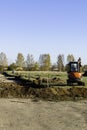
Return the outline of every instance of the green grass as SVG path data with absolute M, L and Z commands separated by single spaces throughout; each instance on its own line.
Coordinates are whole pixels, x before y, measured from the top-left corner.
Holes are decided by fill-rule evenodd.
M 30 78 L 32 80 L 38 77 L 42 78 L 46 78 L 50 79 L 51 78 L 56 78 L 54 77 L 62 79 L 66 84 L 67 76 L 67 72 L 62 72 L 48 71 L 16 71 L 14 72 L 16 73 L 12 74 L 12 71 L 7 71 L 8 74 L 12 75 L 19 75 L 23 78 L 29 79 Z M 85 87 L 87 87 L 87 77 L 82 77 L 82 79 L 81 79 L 84 83 L 85 81 Z M 65 86 L 68 87 L 70 86 Z
M 67 75 L 66 72 L 62 72 L 48 71 L 16 71 L 14 72 L 16 73 L 12 74 L 12 71 L 7 71 L 8 74 L 12 75 L 19 75 L 27 77 L 30 76 L 34 77 L 38 77 L 38 76 L 51 78 L 54 77 L 59 77 L 62 78 L 60 77 L 66 78 Z

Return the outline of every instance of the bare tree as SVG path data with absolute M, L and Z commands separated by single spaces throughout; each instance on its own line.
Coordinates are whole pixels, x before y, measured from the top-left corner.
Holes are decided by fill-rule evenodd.
M 27 57 L 26 64 L 27 70 L 33 70 L 34 66 L 34 62 L 35 64 L 33 55 L 28 54 Z
M 67 62 L 75 61 L 75 59 L 73 55 L 74 54 L 68 54 L 67 58 Z
M 41 54 L 39 58 L 40 69 L 46 71 L 48 71 L 50 68 L 51 64 L 50 55 L 48 54 Z
M 0 66 L 1 66 L 5 67 L 9 65 L 8 64 L 7 58 L 5 53 L 1 52 L 0 55 Z
M 63 54 L 59 54 L 57 58 L 57 62 L 58 70 L 60 71 L 64 71 L 64 55 Z
M 18 53 L 17 57 L 16 64 L 18 67 L 23 67 L 21 68 L 25 67 L 25 62 L 24 57 L 22 53 Z

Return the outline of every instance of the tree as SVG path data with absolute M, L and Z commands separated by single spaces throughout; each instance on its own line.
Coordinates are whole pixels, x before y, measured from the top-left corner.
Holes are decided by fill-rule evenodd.
M 13 63 L 8 66 L 8 70 L 15 70 L 17 67 L 15 63 Z
M 84 65 L 83 67 L 83 71 L 87 71 L 87 65 Z
M 56 63 L 54 63 L 51 67 L 51 71 L 58 71 L 58 68 Z
M 36 62 L 34 64 L 33 70 L 35 71 L 39 70 L 39 64 L 40 63 Z
M 51 65 L 50 56 L 49 54 L 41 54 L 39 58 L 40 68 L 40 69 L 44 71 L 48 71 L 49 70 Z
M 8 64 L 7 58 L 5 53 L 1 52 L 0 55 L 0 66 L 1 66 L 5 67 L 9 65 Z
M 27 70 L 33 70 L 34 66 L 34 62 L 35 64 L 33 55 L 28 54 L 27 57 L 26 64 Z
M 57 58 L 57 62 L 58 70 L 60 71 L 64 71 L 64 55 L 63 54 L 59 54 Z
M 68 63 L 72 61 L 75 61 L 75 59 L 73 55 L 74 54 L 68 54 L 67 59 L 67 61 Z
M 18 53 L 16 62 L 16 66 L 19 67 L 24 68 L 25 66 L 25 62 L 24 57 L 22 53 Z

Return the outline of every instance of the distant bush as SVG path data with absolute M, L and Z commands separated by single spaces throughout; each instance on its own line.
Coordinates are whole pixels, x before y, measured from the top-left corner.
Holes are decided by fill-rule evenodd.
M 17 67 L 15 63 L 13 63 L 8 66 L 8 70 L 12 70 L 10 71 L 15 70 L 16 70 Z

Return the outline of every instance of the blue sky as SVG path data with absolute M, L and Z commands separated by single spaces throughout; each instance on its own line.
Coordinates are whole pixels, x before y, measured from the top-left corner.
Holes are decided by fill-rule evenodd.
M 9 62 L 14 62 L 19 52 L 23 53 L 23 54 L 26 59 L 27 54 L 33 54 L 35 60 L 38 60 L 40 54 L 49 53 L 51 57 L 52 63 L 56 62 L 57 56 L 60 54 L 64 54 L 66 59 L 68 54 L 73 54 L 77 61 L 78 57 L 82 57 L 82 62 L 83 64 L 87 64 L 87 0 L 0 0 L 0 52 L 5 52 L 9 60 Z

